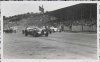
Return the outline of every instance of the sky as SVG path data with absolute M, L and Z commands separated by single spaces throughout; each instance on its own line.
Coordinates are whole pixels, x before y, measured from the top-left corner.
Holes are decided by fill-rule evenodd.
M 39 10 L 39 6 L 42 6 L 43 4 L 44 10 L 45 11 L 51 11 L 55 10 L 66 7 L 71 6 L 79 3 L 76 2 L 72 3 L 60 1 L 52 2 L 48 2 L 46 1 L 42 2 L 44 1 L 38 2 L 34 1 L 36 2 L 32 1 L 30 2 L 24 1 L 20 2 L 16 2 L 12 1 L 14 2 L 10 1 L 8 2 L 2 2 L 1 8 L 2 8 L 1 12 L 2 10 L 2 15 L 7 17 L 16 15 L 20 14 L 29 13 L 27 12 L 39 13 L 40 11 Z

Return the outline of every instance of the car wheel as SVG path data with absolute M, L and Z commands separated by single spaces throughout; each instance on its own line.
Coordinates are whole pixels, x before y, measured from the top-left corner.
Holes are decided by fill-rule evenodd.
M 48 37 L 48 31 L 45 35 L 45 37 Z

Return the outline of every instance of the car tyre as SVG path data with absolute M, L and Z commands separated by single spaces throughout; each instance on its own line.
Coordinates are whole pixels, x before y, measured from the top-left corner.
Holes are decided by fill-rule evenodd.
M 48 37 L 48 31 L 45 35 L 45 37 Z

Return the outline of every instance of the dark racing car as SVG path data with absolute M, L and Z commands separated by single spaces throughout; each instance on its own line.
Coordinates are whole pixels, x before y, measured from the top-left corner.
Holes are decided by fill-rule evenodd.
M 24 30 L 22 30 L 22 33 L 26 35 L 24 36 L 33 35 L 31 36 L 36 37 L 44 35 L 47 37 L 48 35 L 48 31 L 49 30 L 40 28 L 34 27 L 36 28 L 27 28 Z

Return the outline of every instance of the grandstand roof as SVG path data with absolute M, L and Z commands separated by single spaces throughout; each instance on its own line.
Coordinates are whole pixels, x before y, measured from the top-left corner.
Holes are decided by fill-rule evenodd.
M 86 19 L 95 19 L 96 21 L 97 17 L 97 4 L 95 3 L 81 3 L 76 5 L 75 5 L 63 8 L 53 11 L 46 13 L 48 14 L 55 17 L 65 20 L 73 20 Z

